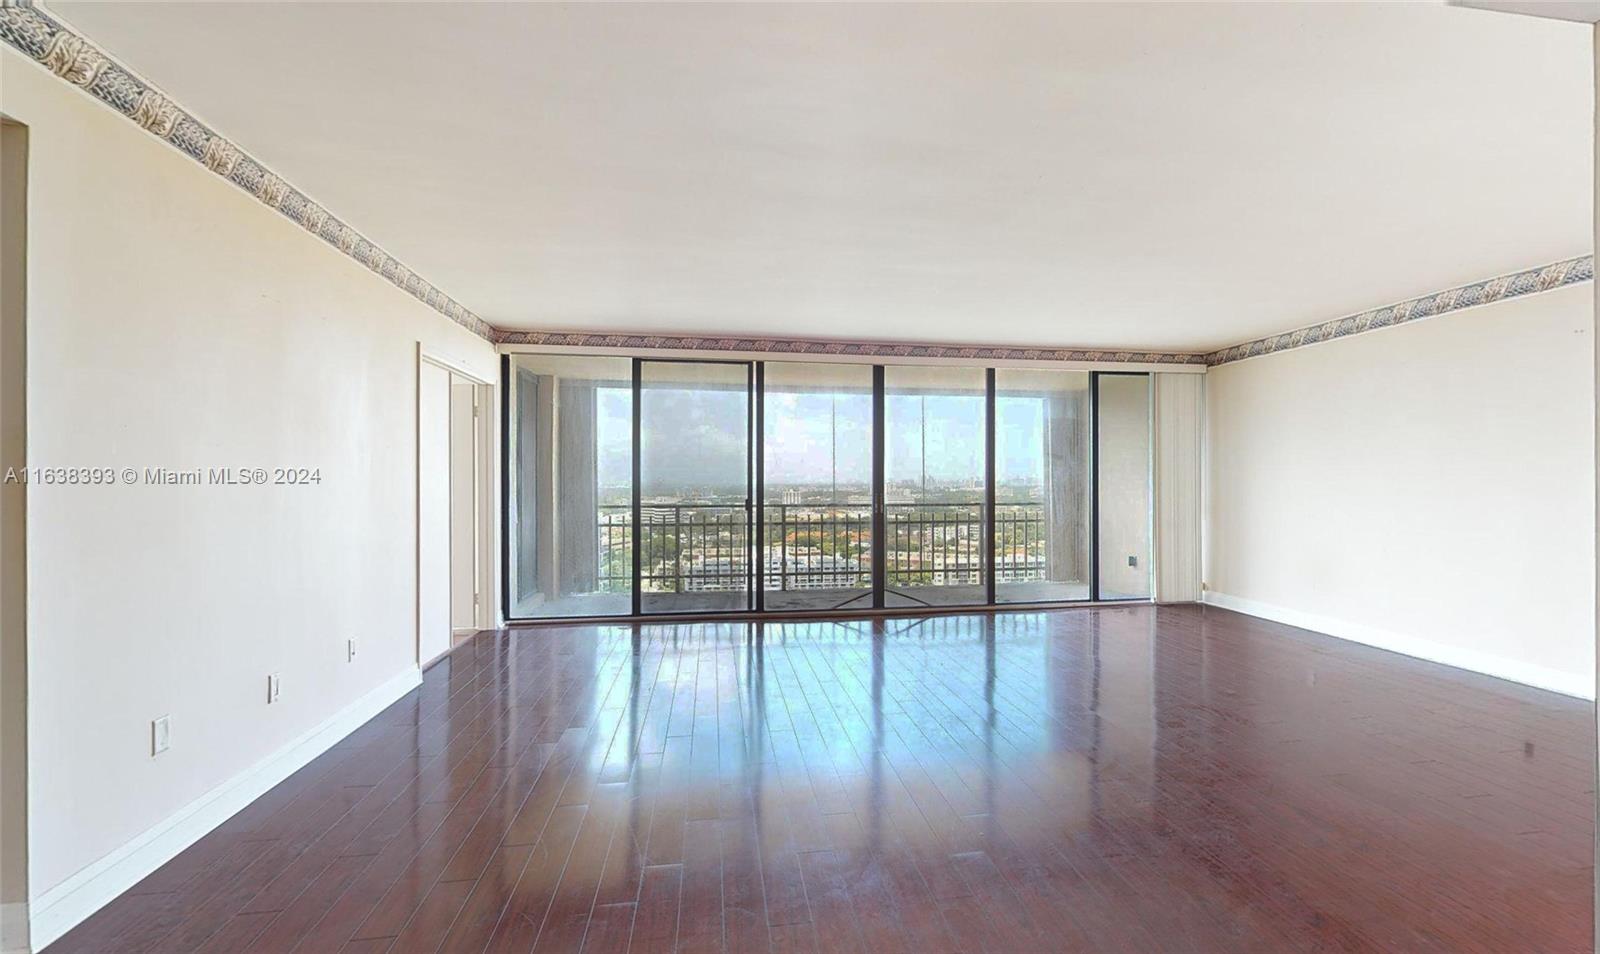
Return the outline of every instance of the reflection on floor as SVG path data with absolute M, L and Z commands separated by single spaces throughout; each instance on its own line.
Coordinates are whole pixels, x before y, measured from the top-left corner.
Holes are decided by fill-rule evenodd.
M 987 601 L 985 587 L 977 585 L 930 587 L 914 587 L 891 585 L 886 589 L 886 606 L 912 608 L 929 605 L 938 606 L 961 606 L 982 605 Z M 1018 603 L 1066 601 L 1081 601 L 1089 599 L 1089 589 L 1086 583 L 1075 582 L 1026 581 L 997 583 L 996 591 L 997 601 Z
M 860 951 L 1575 951 L 1591 949 L 1593 706 L 1211 608 L 1140 606 L 909 619 L 530 628 L 480 634 L 426 674 L 424 685 L 62 939 L 51 951 L 549 951 L 841 949 Z
M 627 593 L 575 593 L 545 602 L 527 601 L 513 608 L 516 618 L 531 619 L 575 617 L 625 616 L 631 612 L 631 596 Z M 765 592 L 765 608 L 772 611 L 853 610 L 871 608 L 870 589 L 837 587 Z M 733 612 L 749 610 L 749 600 L 744 592 L 705 591 L 680 593 L 644 593 L 642 609 L 647 614 Z M 886 599 L 887 606 L 909 608 L 928 606 L 980 606 L 986 602 L 985 588 L 980 585 L 891 587 Z M 1089 600 L 1089 586 L 1083 582 L 1029 581 L 997 584 L 997 600 L 1002 603 L 1067 602 Z M 1148 598 L 1148 594 L 1108 594 L 1106 599 Z

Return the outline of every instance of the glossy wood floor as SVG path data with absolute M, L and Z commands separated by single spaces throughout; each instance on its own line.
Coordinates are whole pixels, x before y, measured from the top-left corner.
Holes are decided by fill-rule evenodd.
M 427 674 L 423 686 L 62 939 L 50 952 L 803 951 L 1591 951 L 1594 722 L 1591 705 L 1213 609 L 1143 606 L 878 621 L 576 627 L 481 634 Z

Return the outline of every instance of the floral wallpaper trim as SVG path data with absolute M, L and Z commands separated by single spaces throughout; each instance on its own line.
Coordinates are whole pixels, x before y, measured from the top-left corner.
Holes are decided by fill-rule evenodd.
M 1206 363 L 1213 366 L 1332 340 L 1493 302 L 1527 295 L 1592 280 L 1594 276 L 1594 256 L 1587 255 L 1462 286 L 1228 347 L 1204 356 Z
M 501 344 L 642 350 L 684 350 L 827 356 L 832 355 L 979 360 L 1019 360 L 1203 365 L 1203 354 L 1156 352 L 863 342 L 728 336 L 687 336 L 561 332 L 500 332 L 499 340 Z

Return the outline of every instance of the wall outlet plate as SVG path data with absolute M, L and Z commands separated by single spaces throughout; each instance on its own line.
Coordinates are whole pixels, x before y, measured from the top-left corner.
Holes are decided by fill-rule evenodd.
M 276 703 L 280 699 L 281 681 L 280 674 L 276 673 L 272 673 L 268 675 L 267 699 L 268 704 Z
M 151 757 L 156 756 L 168 750 L 171 742 L 170 723 L 170 715 L 164 715 L 151 721 Z

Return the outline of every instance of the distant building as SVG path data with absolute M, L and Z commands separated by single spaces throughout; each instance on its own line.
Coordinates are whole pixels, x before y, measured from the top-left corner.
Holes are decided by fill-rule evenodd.
M 765 585 L 769 589 L 800 590 L 858 586 L 862 574 L 867 571 L 856 558 L 826 554 L 816 551 L 792 551 L 787 554 L 767 550 L 764 562 Z

